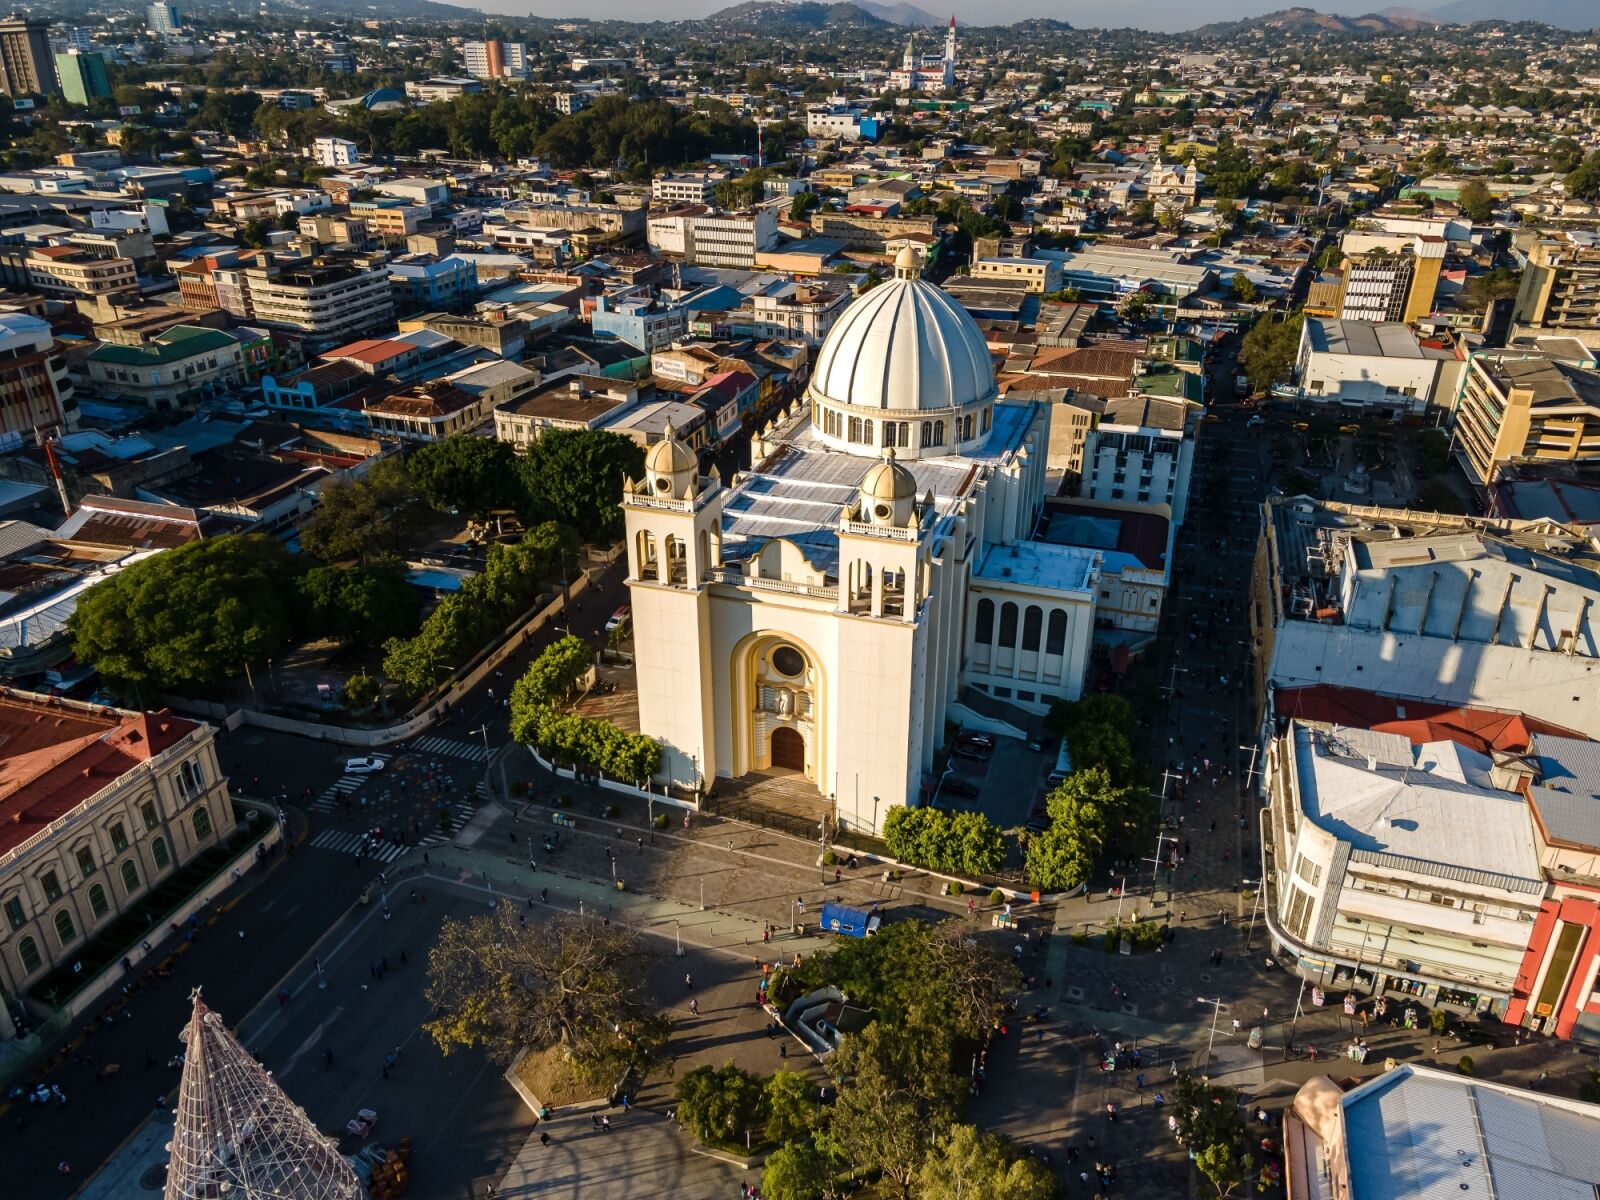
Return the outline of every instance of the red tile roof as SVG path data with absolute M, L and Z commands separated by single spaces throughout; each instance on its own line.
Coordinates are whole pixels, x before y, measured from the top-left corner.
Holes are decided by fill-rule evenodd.
M 1525 752 L 1534 733 L 1544 733 L 1584 740 L 1586 735 L 1520 714 L 1423 702 L 1331 685 L 1316 685 L 1277 691 L 1273 704 L 1279 716 L 1332 723 L 1404 735 L 1415 745 L 1448 739 L 1484 753 L 1494 750 Z
M 7 695 L 0 698 L 0 855 L 21 844 L 141 763 L 151 760 L 199 726 L 168 711 L 138 714 L 68 705 Z

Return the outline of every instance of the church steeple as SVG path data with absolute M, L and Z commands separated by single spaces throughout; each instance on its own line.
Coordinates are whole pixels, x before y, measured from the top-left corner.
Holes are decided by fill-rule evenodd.
M 903 68 L 907 71 L 915 71 L 917 63 L 915 51 L 914 35 L 908 36 L 908 40 L 905 52 L 903 58 Z

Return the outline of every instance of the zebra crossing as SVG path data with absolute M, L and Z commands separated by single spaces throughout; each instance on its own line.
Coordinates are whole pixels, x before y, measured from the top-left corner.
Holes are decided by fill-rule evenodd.
M 324 813 L 333 811 L 341 799 L 358 790 L 367 777 L 362 775 L 345 775 L 331 784 L 316 798 L 311 807 L 314 812 Z
M 450 806 L 451 826 L 448 832 L 436 828 L 418 841 L 418 846 L 425 849 L 449 843 L 454 839 L 472 818 L 479 806 L 490 798 L 487 782 L 480 781 L 475 788 L 474 802 L 463 801 Z
M 409 744 L 409 751 L 459 758 L 469 762 L 484 762 L 490 757 L 490 752 L 484 745 L 440 736 L 429 736 L 416 739 Z
M 311 847 L 326 849 L 336 853 L 355 855 L 362 845 L 362 834 L 330 829 L 317 834 L 310 843 Z M 389 842 L 383 842 L 374 847 L 369 841 L 366 857 L 376 862 L 385 864 L 391 862 L 405 851 L 406 847 Z

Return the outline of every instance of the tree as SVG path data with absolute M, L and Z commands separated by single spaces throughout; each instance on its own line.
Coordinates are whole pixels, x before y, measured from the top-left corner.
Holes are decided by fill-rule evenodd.
M 1520 288 L 1522 277 L 1520 272 L 1505 268 L 1498 268 L 1468 278 L 1464 290 L 1465 300 L 1473 310 L 1482 311 L 1495 301 L 1516 296 Z
M 375 463 L 363 478 L 331 484 L 320 495 L 317 510 L 301 532 L 300 543 L 309 554 L 327 563 L 401 556 L 408 549 L 422 522 L 424 507 L 411 482 L 405 462 L 395 455 Z
M 376 646 L 394 637 L 408 637 L 417 630 L 422 595 L 407 579 L 405 565 L 394 558 L 355 567 L 321 566 L 312 568 L 300 579 L 300 592 L 304 601 L 310 630 L 361 646 Z
M 1246 1180 L 1253 1166 L 1253 1157 L 1247 1154 L 1237 1156 L 1231 1146 L 1216 1143 L 1201 1150 L 1196 1155 L 1196 1165 L 1216 1189 L 1219 1199 L 1231 1196 Z
M 142 689 L 151 702 L 159 692 L 205 685 L 262 665 L 285 645 L 299 625 L 296 582 L 303 565 L 276 538 L 255 534 L 205 538 L 132 563 L 85 593 L 67 624 L 76 656 L 112 681 Z
M 494 438 L 459 434 L 416 450 L 407 464 L 410 477 L 419 495 L 433 508 L 444 511 L 455 510 L 480 521 L 497 509 L 517 507 L 522 498 L 522 483 L 515 454 L 509 445 Z
M 1053 1200 L 1056 1181 L 1048 1168 L 1004 1137 L 985 1132 L 970 1125 L 955 1125 L 928 1154 L 919 1171 L 917 1195 L 920 1200 L 970 1200 L 974 1197 L 1005 1197 L 1009 1200 Z
M 806 1139 L 815 1123 L 815 1086 L 807 1076 L 784 1068 L 776 1072 L 766 1081 L 764 1103 L 766 1115 L 765 1135 L 771 1143 L 787 1143 Z
M 1025 866 L 1031 883 L 1050 890 L 1067 890 L 1087 881 L 1102 850 L 1109 845 L 1123 845 L 1138 833 L 1142 816 L 1134 788 L 1116 785 L 1106 767 L 1098 765 L 1075 770 L 1046 798 L 1051 824 L 1045 833 L 1029 840 Z
M 1579 200 L 1592 201 L 1600 198 L 1600 151 L 1593 151 L 1579 163 L 1564 177 L 1564 189 L 1567 195 Z
M 831 1066 L 841 1080 L 831 1122 L 834 1135 L 854 1165 L 876 1170 L 898 1187 L 902 1197 L 908 1197 L 931 1137 L 940 1137 L 953 1122 L 962 1085 L 949 1069 L 946 1044 L 939 1038 L 909 1036 L 879 1019 L 842 1042 Z
M 360 711 L 369 707 L 378 700 L 380 692 L 379 686 L 372 676 L 364 672 L 358 672 L 346 681 L 343 691 L 343 700 L 346 706 L 353 711 Z
M 1230 285 L 1230 293 L 1233 299 L 1241 303 L 1253 303 L 1257 297 L 1257 291 L 1256 287 L 1249 277 L 1242 272 L 1238 272 L 1233 275 Z
M 1289 376 L 1297 358 L 1303 315 L 1296 313 L 1287 320 L 1277 321 L 1269 314 L 1263 314 L 1242 339 L 1239 357 L 1253 391 L 1264 391 Z
M 1468 219 L 1476 223 L 1484 223 L 1492 219 L 1495 209 L 1494 198 L 1487 187 L 1479 180 L 1470 180 L 1460 188 L 1457 204 Z
M 675 1088 L 679 1118 L 701 1142 L 714 1146 L 744 1147 L 746 1137 L 763 1129 L 767 1121 L 766 1094 L 760 1078 L 730 1063 L 720 1068 L 700 1066 L 679 1079 Z
M 511 697 L 512 729 L 528 720 L 527 709 L 554 705 L 564 699 L 578 680 L 593 666 L 594 653 L 585 639 L 569 634 L 543 650 L 513 687 Z
M 1081 821 L 1070 829 L 1051 827 L 1028 839 L 1025 855 L 1025 875 L 1031 885 L 1045 892 L 1068 891 L 1086 882 L 1091 875 L 1103 841 L 1103 832 L 1083 828 Z
M 1442 479 L 1432 479 L 1423 484 L 1417 493 L 1415 504 L 1418 510 L 1460 515 L 1466 513 L 1466 507 L 1459 495 Z
M 770 1200 L 819 1200 L 835 1194 L 836 1162 L 813 1138 L 787 1143 L 766 1157 L 759 1191 Z
M 789 216 L 792 221 L 802 221 L 807 219 L 811 213 L 822 205 L 821 197 L 815 192 L 809 189 L 796 194 L 790 206 Z
M 896 806 L 885 817 L 882 835 L 893 857 L 935 870 L 956 874 L 979 875 L 995 872 L 1004 860 L 1004 838 L 998 827 L 982 814 L 968 812 L 952 813 L 937 808 Z
M 550 430 L 530 446 L 521 464 L 529 511 L 525 520 L 555 520 L 577 532 L 586 542 L 611 538 L 622 525 L 620 503 L 623 477 L 637 479 L 643 474 L 643 449 L 630 439 L 610 432 L 586 430 Z
M 439 1015 L 422 1026 L 445 1054 L 462 1047 L 483 1047 L 496 1061 L 508 1062 L 525 1046 L 539 1051 L 561 1046 L 581 1077 L 609 1087 L 629 1068 L 642 1077 L 662 1057 L 669 1031 L 669 1022 L 646 1007 L 640 989 L 642 948 L 636 936 L 620 927 L 561 913 L 530 924 L 520 920 L 516 906 L 507 901 L 488 914 L 461 920 L 446 918 L 428 960 L 426 997 Z

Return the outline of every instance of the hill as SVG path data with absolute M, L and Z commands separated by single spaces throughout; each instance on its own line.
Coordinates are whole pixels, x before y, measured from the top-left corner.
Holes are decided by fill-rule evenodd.
M 894 3 L 877 3 L 872 0 L 855 0 L 855 5 L 870 15 L 890 24 L 909 27 L 945 27 L 948 22 L 948 15 L 943 18 L 904 0 Z
M 744 3 L 719 11 L 705 18 L 701 24 L 713 29 L 773 36 L 791 36 L 833 29 L 885 29 L 891 23 L 852 3 L 820 3 L 815 0 L 748 0 Z
M 1469 23 L 1477 21 L 1538 22 L 1557 28 L 1569 30 L 1586 30 L 1600 27 L 1600 0 L 1505 0 L 1454 0 L 1429 13 L 1435 18 L 1458 23 Z
M 1195 32 L 1202 35 L 1225 36 L 1258 29 L 1294 33 L 1333 32 L 1353 35 L 1404 32 L 1450 23 L 1440 12 L 1423 13 L 1412 10 L 1394 8 L 1358 16 L 1345 16 L 1321 12 L 1307 7 L 1295 7 L 1237 21 L 1216 23 L 1200 27 Z

